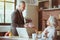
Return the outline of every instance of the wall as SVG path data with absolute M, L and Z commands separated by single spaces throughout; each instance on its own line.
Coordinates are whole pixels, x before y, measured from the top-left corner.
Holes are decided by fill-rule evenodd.
M 31 18 L 33 22 L 34 25 L 35 23 L 35 26 L 38 26 L 38 13 L 37 8 L 38 10 L 37 6 L 31 5 L 27 5 L 27 12 L 26 17 Z

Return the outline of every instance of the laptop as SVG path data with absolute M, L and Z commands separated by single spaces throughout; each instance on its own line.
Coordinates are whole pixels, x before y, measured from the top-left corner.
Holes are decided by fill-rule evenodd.
M 29 38 L 26 28 L 16 28 L 18 33 L 19 37 L 25 38 Z

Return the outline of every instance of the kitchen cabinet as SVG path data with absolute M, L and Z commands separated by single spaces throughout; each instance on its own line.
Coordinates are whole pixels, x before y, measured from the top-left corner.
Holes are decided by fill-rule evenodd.
M 6 32 L 0 32 L 0 36 L 4 36 Z
M 20 1 L 25 1 L 27 4 L 32 5 L 38 6 L 38 0 L 17 0 L 18 5 Z
M 43 0 L 45 1 L 42 0 L 41 2 L 40 0 L 38 4 L 40 9 L 41 6 L 43 9 L 50 8 L 60 8 L 60 0 Z M 43 6 L 42 7 L 42 5 L 43 5 Z

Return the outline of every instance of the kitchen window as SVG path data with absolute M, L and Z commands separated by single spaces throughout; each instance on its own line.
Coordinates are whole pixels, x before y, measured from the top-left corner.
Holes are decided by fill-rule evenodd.
M 11 15 L 14 10 L 15 10 L 16 6 L 14 5 L 16 4 L 15 1 L 17 0 L 0 0 L 0 24 L 10 24 L 11 22 Z

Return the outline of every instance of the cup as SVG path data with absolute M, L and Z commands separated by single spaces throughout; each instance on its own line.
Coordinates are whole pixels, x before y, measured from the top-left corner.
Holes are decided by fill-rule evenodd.
M 34 33 L 32 35 L 32 39 L 35 40 L 37 35 L 38 34 Z

